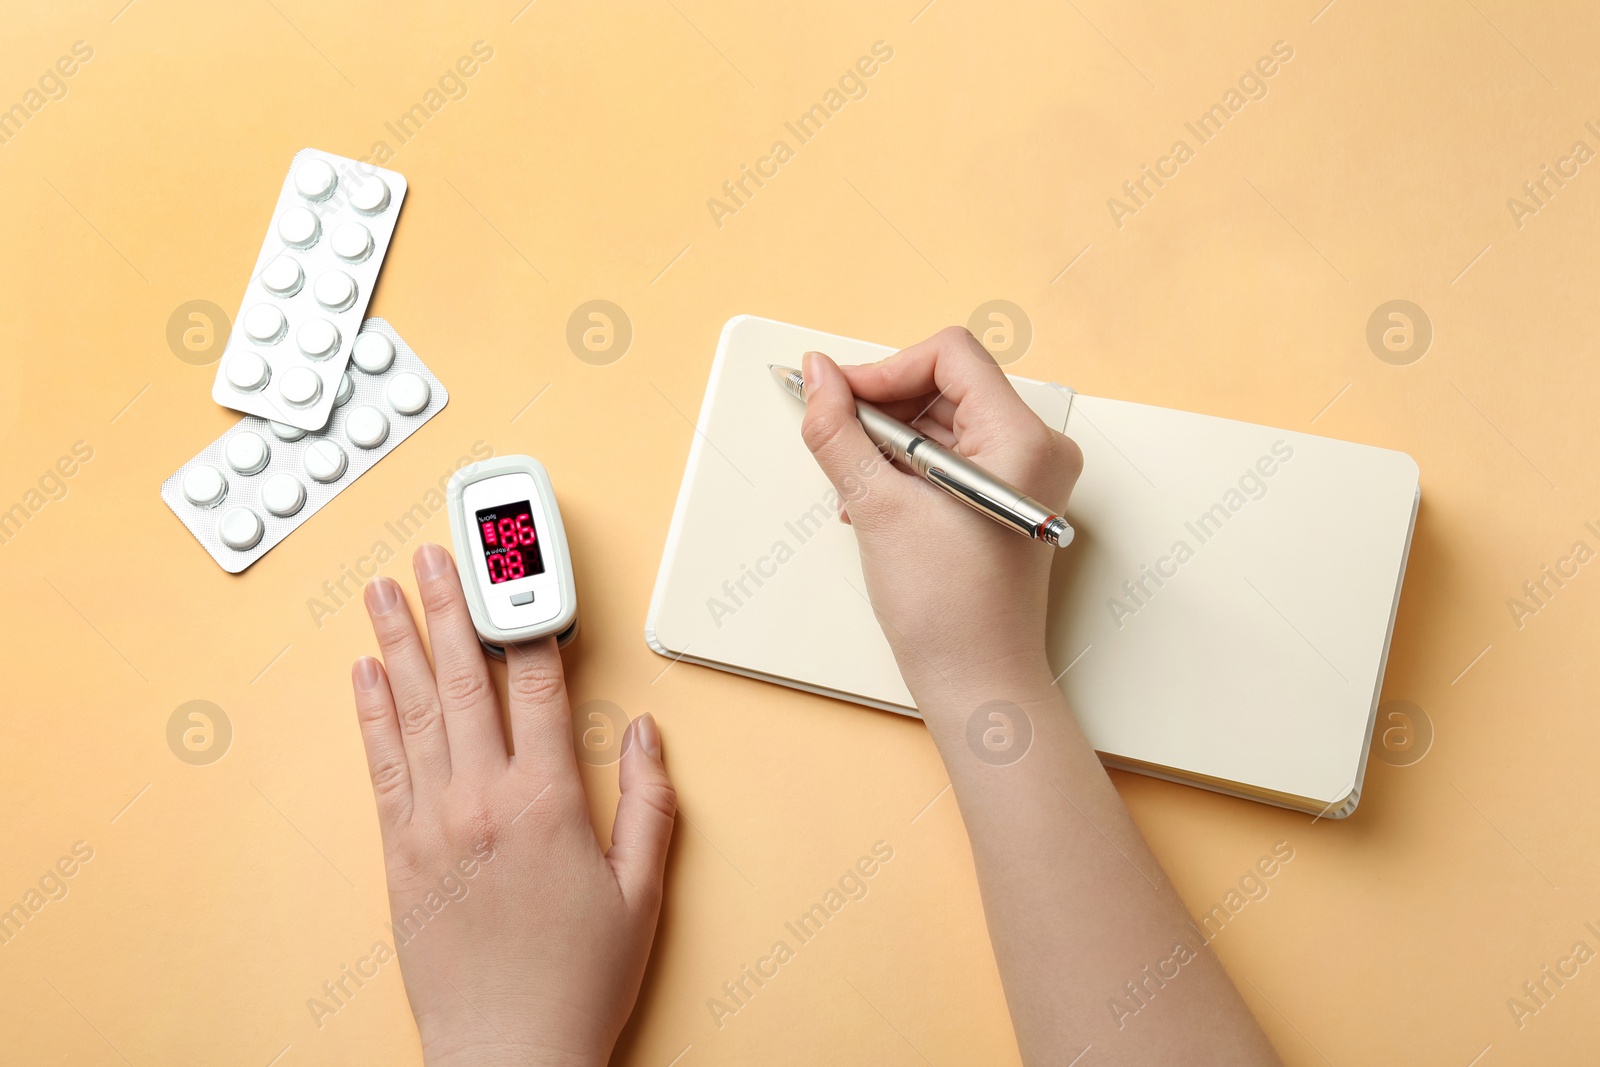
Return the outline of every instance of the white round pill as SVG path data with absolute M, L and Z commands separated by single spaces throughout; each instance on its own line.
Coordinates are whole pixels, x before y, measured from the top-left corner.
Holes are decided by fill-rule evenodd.
M 333 355 L 339 347 L 339 332 L 332 323 L 322 319 L 312 319 L 302 324 L 297 331 L 296 338 L 297 347 L 308 357 L 317 360 L 325 359 Z
M 357 222 L 348 222 L 338 227 L 331 236 L 331 247 L 337 256 L 352 263 L 364 261 L 372 252 L 373 244 L 370 232 L 365 226 Z
M 294 207 L 289 209 L 280 217 L 277 228 L 280 239 L 287 245 L 298 248 L 309 248 L 315 244 L 320 233 L 320 222 L 314 213 L 303 207 Z
M 244 507 L 234 507 L 222 515 L 218 527 L 219 537 L 225 545 L 239 551 L 246 551 L 256 546 L 260 541 L 264 531 L 262 520 L 254 511 Z
M 376 407 L 364 405 L 356 408 L 350 412 L 345 425 L 345 431 L 350 440 L 359 447 L 365 449 L 376 448 L 386 440 L 389 432 L 388 418 Z
M 274 421 L 270 421 L 269 426 L 274 435 L 281 440 L 288 442 L 294 442 L 303 439 L 307 433 L 305 429 Z
M 303 461 L 306 474 L 319 483 L 329 483 L 335 481 L 343 475 L 347 467 L 347 458 L 345 452 L 335 443 L 325 438 L 321 438 L 311 442 L 306 448 Z
M 348 370 L 343 373 L 336 393 L 334 406 L 339 407 L 348 402 L 353 394 L 354 382 L 351 374 Z
M 321 158 L 310 158 L 302 161 L 295 169 L 294 182 L 297 192 L 306 199 L 316 201 L 324 200 L 332 194 L 337 185 L 337 178 L 333 167 Z
M 320 397 L 322 389 L 320 378 L 316 372 L 305 366 L 295 366 L 286 371 L 280 378 L 278 388 L 280 394 L 287 403 L 295 407 L 307 407 L 315 403 Z
M 265 482 L 262 491 L 262 504 L 270 514 L 280 517 L 288 517 L 298 513 L 306 502 L 306 491 L 302 482 L 291 474 L 279 473 L 274 475 Z
M 332 311 L 341 311 L 347 309 L 354 303 L 358 288 L 351 276 L 341 270 L 331 270 L 320 275 L 314 286 L 314 294 L 319 304 Z
M 389 189 L 381 177 L 374 174 L 357 179 L 359 183 L 352 186 L 348 191 L 350 203 L 358 211 L 364 214 L 373 215 L 383 211 L 390 199 Z
M 228 486 L 227 480 L 220 470 L 208 464 L 198 464 L 186 472 L 182 480 L 182 491 L 185 498 L 192 504 L 198 507 L 207 508 L 213 507 L 222 501 L 227 494 Z
M 429 384 L 420 376 L 411 372 L 405 372 L 393 377 L 386 390 L 386 398 L 390 406 L 396 411 L 405 415 L 416 415 L 426 408 L 431 396 Z
M 392 365 L 395 355 L 395 349 L 391 341 L 381 333 L 365 332 L 359 335 L 355 341 L 352 358 L 357 367 L 369 374 L 382 374 Z
M 281 255 L 272 261 L 263 271 L 260 277 L 263 285 L 267 290 L 280 297 L 291 296 L 301 288 L 304 278 L 303 272 L 298 262 L 288 255 Z
M 280 308 L 270 304 L 257 304 L 249 309 L 245 316 L 244 325 L 245 333 L 254 341 L 261 344 L 273 344 L 280 340 L 287 328 L 286 318 Z
M 227 381 L 234 390 L 241 392 L 253 392 L 262 388 L 267 382 L 270 376 L 270 369 L 264 359 L 256 352 L 246 350 L 235 352 L 229 356 L 225 372 Z
M 243 475 L 253 475 L 264 469 L 270 457 L 270 451 L 266 442 L 260 435 L 252 431 L 242 431 L 231 438 L 225 448 L 225 458 L 230 467 L 237 473 Z

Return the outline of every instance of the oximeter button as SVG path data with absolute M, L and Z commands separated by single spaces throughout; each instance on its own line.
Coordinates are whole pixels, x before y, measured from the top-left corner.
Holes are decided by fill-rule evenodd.
M 387 439 L 389 432 L 388 418 L 377 408 L 369 405 L 362 405 L 349 412 L 345 426 L 345 433 L 354 444 L 363 449 L 372 449 L 378 447 Z
M 262 504 L 268 512 L 279 517 L 289 517 L 298 513 L 305 504 L 306 492 L 303 483 L 292 475 L 285 473 L 279 473 L 268 479 L 262 490 Z
M 357 337 L 353 350 L 352 358 L 357 367 L 369 374 L 383 374 L 392 365 L 395 355 L 395 349 L 391 341 L 381 333 L 364 332 Z
M 399 413 L 405 415 L 416 415 L 426 408 L 430 400 L 431 392 L 427 381 L 413 372 L 405 372 L 395 376 L 388 385 L 386 392 L 386 398 L 390 406 Z
M 307 474 L 314 480 L 320 483 L 330 483 L 336 481 L 344 474 L 347 467 L 347 457 L 343 450 L 335 443 L 326 439 L 312 440 L 304 452 L 304 467 Z
M 219 536 L 225 545 L 239 551 L 246 551 L 256 546 L 261 540 L 264 530 L 262 521 L 253 511 L 244 507 L 234 507 L 223 515 L 219 524 Z
M 223 500 L 227 493 L 228 485 L 226 478 L 216 467 L 206 464 L 201 464 L 190 469 L 182 478 L 182 490 L 185 497 L 190 503 L 198 507 L 207 508 L 214 507 Z
M 514 606 L 523 606 L 533 603 L 535 598 L 535 594 L 532 590 L 513 594 L 510 598 L 510 603 Z
M 267 465 L 270 455 L 266 442 L 260 435 L 252 431 L 242 431 L 231 438 L 225 448 L 225 457 L 230 467 L 239 475 L 253 475 L 261 471 Z

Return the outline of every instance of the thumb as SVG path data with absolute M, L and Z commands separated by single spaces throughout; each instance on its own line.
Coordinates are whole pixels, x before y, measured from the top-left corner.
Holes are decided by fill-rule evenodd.
M 801 426 L 802 438 L 816 461 L 839 495 L 842 506 L 849 509 L 853 522 L 859 527 L 862 516 L 856 512 L 867 510 L 867 501 L 877 496 L 881 500 L 896 490 L 902 474 L 893 468 L 867 436 L 856 416 L 855 399 L 848 382 L 836 364 L 823 353 L 809 352 L 804 355 L 802 371 L 805 383 L 806 413 Z
M 619 782 L 621 792 L 612 833 L 612 846 L 606 854 L 624 896 L 632 904 L 656 912 L 661 899 L 665 862 L 676 814 L 675 792 L 662 763 L 660 731 L 653 717 L 647 713 L 632 721 L 624 733 Z

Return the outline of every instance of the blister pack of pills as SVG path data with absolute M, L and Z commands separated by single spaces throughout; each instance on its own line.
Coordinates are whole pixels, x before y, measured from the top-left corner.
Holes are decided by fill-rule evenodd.
M 351 365 L 330 393 L 334 407 L 325 426 L 312 432 L 256 416 L 247 416 L 162 483 L 161 497 L 224 570 L 237 574 L 259 559 L 442 409 L 449 399 L 445 388 L 384 319 L 369 318 L 354 339 Z
M 325 426 L 391 239 L 407 186 L 401 174 L 307 147 L 295 154 L 213 383 L 213 397 L 220 405 L 310 431 Z

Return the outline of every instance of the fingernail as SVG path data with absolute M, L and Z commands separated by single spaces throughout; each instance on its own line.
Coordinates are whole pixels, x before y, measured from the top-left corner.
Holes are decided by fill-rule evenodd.
M 426 543 L 417 550 L 414 557 L 414 568 L 419 580 L 433 580 L 444 574 L 449 567 L 449 558 L 445 550 L 436 544 Z
M 386 614 L 395 607 L 399 600 L 398 586 L 388 577 L 380 577 L 367 584 L 364 596 L 368 609 L 375 614 Z
M 657 760 L 661 759 L 661 740 L 658 727 L 651 713 L 645 713 L 632 722 L 637 738 L 648 755 Z
M 378 683 L 380 676 L 380 672 L 377 660 L 371 657 L 364 656 L 357 659 L 354 665 L 353 674 L 354 683 L 359 690 L 365 691 L 373 689 Z
M 816 363 L 820 357 L 820 353 L 813 351 L 807 351 L 802 358 L 802 374 L 808 385 L 812 384 L 814 378 Z

